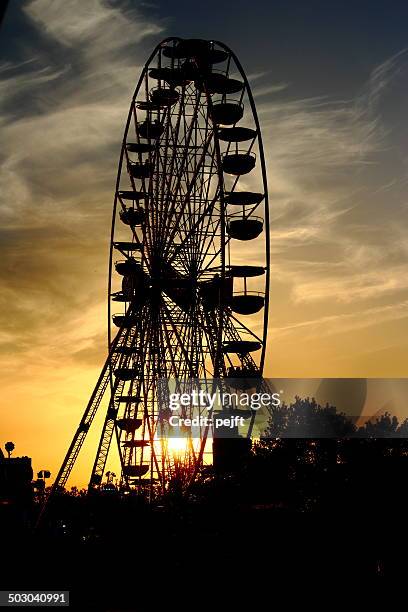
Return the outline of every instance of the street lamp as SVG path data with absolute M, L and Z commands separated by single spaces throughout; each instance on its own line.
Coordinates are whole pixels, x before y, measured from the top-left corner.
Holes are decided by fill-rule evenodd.
M 5 446 L 6 452 L 8 453 L 8 457 L 10 460 L 11 456 L 11 453 L 14 451 L 15 447 L 14 443 L 10 441 L 8 442 L 6 442 Z

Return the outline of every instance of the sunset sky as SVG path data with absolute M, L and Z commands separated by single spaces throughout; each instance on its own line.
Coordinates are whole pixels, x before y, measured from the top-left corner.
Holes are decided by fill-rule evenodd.
M 146 2 L 87 0 L 11 2 L 0 34 L 0 285 L 0 378 L 0 444 L 13 439 L 17 454 L 33 456 L 35 470 L 50 469 L 55 475 L 102 366 L 106 347 L 106 292 L 110 220 L 118 157 L 129 101 L 142 66 L 155 45 L 168 35 L 223 40 L 239 57 L 250 80 L 261 123 L 267 159 L 271 222 L 271 287 L 269 340 L 265 375 L 272 377 L 404 377 L 408 375 L 408 38 L 408 6 L 407 2 L 346 1 L 265 1 Z M 89 436 L 75 482 L 86 484 L 91 451 L 96 445 L 97 425 Z

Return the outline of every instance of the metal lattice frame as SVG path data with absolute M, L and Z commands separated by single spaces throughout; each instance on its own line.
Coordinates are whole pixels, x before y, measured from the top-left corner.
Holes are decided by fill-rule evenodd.
M 90 481 L 90 489 L 100 487 L 112 441 L 116 439 L 122 470 L 121 483 L 124 488 L 159 485 L 163 490 L 178 466 L 183 465 L 187 482 L 203 461 L 209 430 L 203 430 L 199 444 L 190 439 L 175 462 L 168 440 L 163 436 L 158 403 L 158 382 L 161 377 L 180 380 L 224 378 L 240 370 L 261 376 L 265 358 L 269 295 L 269 217 L 266 169 L 259 122 L 248 80 L 237 58 L 227 46 L 219 42 L 189 41 L 168 37 L 155 48 L 143 69 L 131 101 L 120 154 L 112 217 L 108 291 L 108 357 L 53 488 L 65 485 L 104 394 L 109 387 L 108 406 Z M 263 218 L 263 231 L 255 240 L 265 274 L 254 280 L 242 275 L 234 279 L 236 244 L 247 254 L 241 243 L 230 234 L 230 221 Z M 254 181 L 263 198 L 244 206 L 230 206 L 231 195 L 247 190 L 249 173 L 227 176 L 224 156 L 242 154 L 246 162 L 256 150 L 260 171 Z M 228 91 L 212 91 L 218 89 L 239 89 L 232 106 L 246 109 L 242 122 L 252 124 L 251 138 L 239 143 L 220 138 L 223 126 L 235 128 L 239 121 L 225 124 L 216 121 L 216 109 L 230 104 Z M 249 317 L 235 314 L 231 289 L 242 277 L 244 297 L 250 295 L 246 282 L 254 282 L 262 297 L 263 308 Z M 243 339 L 259 342 L 257 355 L 243 352 L 232 355 L 224 350 L 227 343 L 235 342 L 239 348 Z M 220 60 L 221 70 L 208 61 L 209 57 Z M 215 290 L 216 300 L 209 305 L 208 295 Z M 114 260 L 120 257 L 124 260 L 117 268 Z

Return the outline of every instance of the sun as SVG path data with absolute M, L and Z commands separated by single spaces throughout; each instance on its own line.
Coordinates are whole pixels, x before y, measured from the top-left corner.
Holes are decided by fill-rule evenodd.
M 175 456 L 179 456 L 183 455 L 187 452 L 188 446 L 188 437 L 182 438 L 177 438 L 169 437 L 167 440 L 168 451 L 171 455 Z

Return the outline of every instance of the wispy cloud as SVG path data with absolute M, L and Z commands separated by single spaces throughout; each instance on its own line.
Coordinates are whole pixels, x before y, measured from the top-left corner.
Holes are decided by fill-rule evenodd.
M 337 335 L 341 335 L 347 332 L 364 328 L 368 328 L 374 325 L 383 324 L 389 321 L 402 320 L 408 320 L 408 300 L 380 307 L 371 308 L 351 313 L 344 313 L 337 315 L 330 315 L 303 321 L 286 326 L 278 327 L 272 327 L 270 331 L 272 342 L 277 339 L 283 337 L 290 337 L 294 338 L 296 333 L 301 335 L 305 342 L 313 341 L 316 336 L 323 337 Z
M 408 49 L 405 48 L 375 67 L 371 74 L 370 78 L 363 95 L 368 98 L 371 105 L 375 106 L 381 102 L 381 98 L 384 92 L 392 86 L 398 76 L 405 72 L 406 70 L 408 55 Z
M 162 25 L 148 20 L 136 9 L 122 10 L 99 0 L 84 3 L 78 0 L 65 5 L 47 0 L 36 0 L 24 4 L 23 10 L 42 44 L 37 44 L 35 55 L 19 62 L 4 62 L 0 68 L 0 120 L 4 145 L 1 152 L 0 185 L 0 254 L 2 261 L 0 272 L 1 294 L 0 301 L 3 329 L 0 341 L 9 367 L 15 361 L 10 359 L 10 347 L 15 355 L 47 355 L 51 362 L 58 359 L 56 346 L 63 347 L 68 358 L 105 334 L 104 313 L 108 228 L 118 152 L 127 108 L 139 68 L 147 53 L 142 41 L 162 32 Z M 61 339 L 54 346 L 50 339 L 54 334 Z
M 325 307 L 327 316 L 324 320 L 332 323 L 350 320 L 351 315 L 340 310 L 354 304 L 353 326 L 381 325 L 385 312 L 388 320 L 401 318 L 403 299 L 408 297 L 407 256 L 407 223 L 404 194 L 400 189 L 406 179 L 403 168 L 393 164 L 394 142 L 391 136 L 398 128 L 399 115 L 394 117 L 388 106 L 404 99 L 403 81 L 408 72 L 407 55 L 405 49 L 374 69 L 353 100 L 336 100 L 325 98 L 293 99 L 290 85 L 278 99 L 272 95 L 258 102 L 268 161 L 271 210 L 272 289 L 285 287 L 284 298 L 286 302 L 285 321 L 289 312 L 297 313 L 298 304 L 319 304 L 319 310 Z M 302 338 L 303 323 L 286 326 L 282 320 L 282 330 L 296 338 Z M 320 329 L 305 322 L 306 328 L 320 336 Z M 271 302 L 281 303 L 279 295 L 274 295 Z
M 257 100 L 262 97 L 267 95 L 272 94 L 278 93 L 287 89 L 289 85 L 286 83 L 275 83 L 277 84 L 272 84 L 261 87 L 256 87 L 252 90 L 255 100 Z M 253 78 L 252 76 L 252 80 L 256 80 Z
M 141 14 L 134 9 L 117 8 L 99 0 L 89 0 L 85 3 L 80 0 L 73 0 L 68 4 L 58 4 L 51 0 L 34 0 L 25 5 L 25 11 L 28 16 L 56 41 L 67 46 L 73 46 L 82 45 L 88 58 L 98 55 L 104 55 L 108 56 L 116 50 L 121 49 L 127 45 L 140 43 L 145 37 L 162 32 L 162 27 L 158 24 L 147 21 Z

